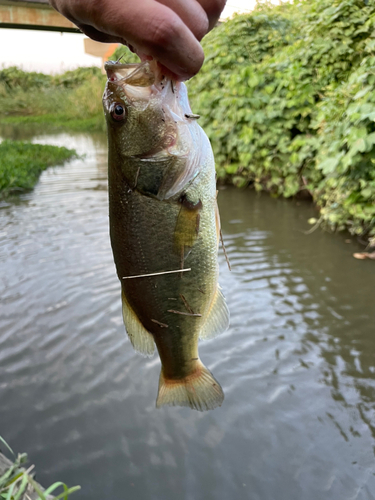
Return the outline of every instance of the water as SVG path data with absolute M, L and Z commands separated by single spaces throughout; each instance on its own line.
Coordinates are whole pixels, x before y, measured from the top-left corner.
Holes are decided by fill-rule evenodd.
M 103 136 L 65 135 L 37 136 L 34 141 L 75 147 L 87 157 L 44 172 L 34 191 L 0 205 L 0 284 L 1 306 L 0 343 L 0 432 L 15 450 L 28 452 L 31 462 L 36 464 L 38 480 L 47 486 L 58 479 L 83 488 L 73 496 L 79 500 L 128 499 L 146 500 L 222 500 L 235 499 L 268 500 L 364 500 L 375 498 L 375 353 L 374 261 L 356 261 L 351 254 L 362 249 L 353 239 L 347 244 L 348 235 L 332 235 L 318 230 L 306 236 L 308 218 L 317 215 L 312 205 L 260 196 L 249 190 L 225 189 L 218 193 L 223 231 L 233 270 L 231 274 L 220 251 L 220 280 L 231 311 L 231 327 L 224 335 L 200 345 L 201 357 L 222 384 L 226 398 L 221 408 L 203 414 L 184 408 L 154 409 L 160 366 L 158 358 L 145 359 L 134 353 L 122 326 L 119 286 L 109 245 L 106 179 L 106 145 Z

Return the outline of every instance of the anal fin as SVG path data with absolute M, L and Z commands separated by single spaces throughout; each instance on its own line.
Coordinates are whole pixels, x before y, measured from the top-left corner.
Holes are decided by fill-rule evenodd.
M 151 357 L 154 353 L 155 347 L 154 340 L 152 334 L 147 331 L 127 301 L 123 289 L 122 292 L 122 306 L 123 318 L 127 333 L 134 349 L 136 351 L 145 356 Z
M 211 339 L 224 332 L 228 328 L 229 324 L 229 310 L 226 303 L 225 299 L 218 285 L 214 298 L 208 311 L 206 320 L 203 326 L 199 336 L 201 340 Z

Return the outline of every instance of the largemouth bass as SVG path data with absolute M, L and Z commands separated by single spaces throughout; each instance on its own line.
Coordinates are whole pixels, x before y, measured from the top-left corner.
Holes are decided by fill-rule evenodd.
M 173 81 L 163 75 L 155 62 L 145 62 L 140 64 L 107 63 L 105 67 L 108 78 L 103 98 L 108 131 L 109 161 L 109 202 L 110 234 L 115 264 L 122 288 L 123 318 L 129 338 L 135 350 L 145 355 L 153 355 L 156 344 L 162 364 L 156 405 L 188 406 L 201 411 L 212 409 L 222 404 L 224 396 L 221 386 L 200 360 L 198 352 L 198 339 L 212 338 L 228 328 L 229 316 L 227 305 L 218 285 L 218 267 L 217 256 L 220 228 L 220 221 L 217 207 L 214 159 L 209 140 L 197 122 L 189 106 L 186 87 L 183 83 Z

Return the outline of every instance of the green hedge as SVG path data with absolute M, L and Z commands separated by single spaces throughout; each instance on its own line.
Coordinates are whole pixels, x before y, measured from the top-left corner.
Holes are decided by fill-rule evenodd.
M 204 39 L 206 61 L 201 71 L 189 84 L 193 109 L 202 116 L 201 123 L 211 139 L 217 163 L 219 177 L 241 187 L 252 183 L 257 189 L 265 189 L 277 195 L 292 196 L 303 190 L 308 191 L 321 209 L 321 221 L 333 229 L 349 228 L 354 234 L 375 235 L 375 185 L 374 181 L 375 107 L 375 49 L 375 3 L 362 0 L 314 0 L 276 6 L 260 5 L 251 14 L 238 16 L 217 28 Z
M 24 90 L 39 89 L 44 89 L 47 87 L 57 87 L 74 88 L 85 83 L 85 82 L 93 77 L 101 77 L 101 70 L 97 67 L 81 67 L 74 70 L 70 70 L 63 73 L 62 74 L 52 75 L 36 72 L 27 72 L 15 66 L 10 67 L 0 70 L 0 85 L 7 91 L 13 91 L 20 88 Z

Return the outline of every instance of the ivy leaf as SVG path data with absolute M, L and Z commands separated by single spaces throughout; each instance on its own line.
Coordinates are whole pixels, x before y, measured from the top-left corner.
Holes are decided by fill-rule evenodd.
M 373 87 L 371 86 L 366 86 L 357 93 L 353 98 L 353 100 L 358 100 L 366 95 L 368 92 L 373 91 Z
M 310 194 L 321 210 L 319 220 L 333 229 L 348 229 L 354 234 L 375 234 L 375 218 L 368 205 L 374 205 L 375 187 L 371 184 L 375 179 L 375 59 L 373 34 L 375 30 L 375 2 L 359 0 L 312 0 L 308 2 L 291 2 L 275 6 L 265 2 L 259 3 L 253 12 L 233 18 L 211 31 L 202 41 L 207 58 L 202 69 L 188 84 L 193 106 L 201 114 L 204 127 L 212 143 L 219 173 L 232 183 L 240 183 L 240 179 L 252 179 L 256 190 L 267 190 L 277 195 L 290 196 L 307 186 Z
M 353 145 L 353 146 L 350 151 L 352 155 L 353 155 L 358 152 L 364 152 L 366 149 L 366 139 L 364 138 L 361 138 L 357 139 Z
M 320 170 L 326 175 L 332 173 L 336 168 L 339 162 L 340 158 L 335 157 L 337 158 L 328 158 L 319 164 L 317 165 Z

